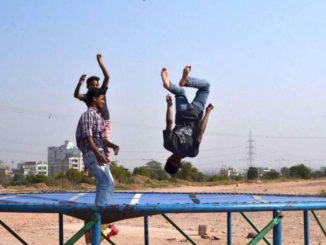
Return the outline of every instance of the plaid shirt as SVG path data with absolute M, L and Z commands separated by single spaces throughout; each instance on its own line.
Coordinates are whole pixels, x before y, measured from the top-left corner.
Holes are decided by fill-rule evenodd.
M 87 142 L 87 137 L 92 137 L 93 140 L 95 144 L 98 149 L 103 150 L 104 147 L 103 142 L 103 135 L 102 137 L 104 126 L 104 121 L 103 119 L 94 107 L 90 107 L 87 111 L 82 114 L 79 120 L 76 132 L 76 138 L 77 146 L 81 151 L 84 154 L 91 150 Z

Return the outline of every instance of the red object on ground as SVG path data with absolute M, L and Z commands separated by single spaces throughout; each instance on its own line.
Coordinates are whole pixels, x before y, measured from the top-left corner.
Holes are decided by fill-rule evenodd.
M 110 237 L 117 235 L 119 231 L 117 227 L 114 225 L 109 225 L 109 229 L 108 227 L 104 232 L 103 230 L 103 234 L 107 237 L 105 238 L 110 239 Z

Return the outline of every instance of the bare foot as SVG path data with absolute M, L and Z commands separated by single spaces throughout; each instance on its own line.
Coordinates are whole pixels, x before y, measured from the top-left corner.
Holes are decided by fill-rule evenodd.
M 191 71 L 191 66 L 187 65 L 183 70 L 182 78 L 181 79 L 179 83 L 179 86 L 186 86 L 188 81 L 188 76 Z
M 167 89 L 169 88 L 170 82 L 168 72 L 166 68 L 162 68 L 161 72 L 161 76 L 163 83 L 163 87 Z

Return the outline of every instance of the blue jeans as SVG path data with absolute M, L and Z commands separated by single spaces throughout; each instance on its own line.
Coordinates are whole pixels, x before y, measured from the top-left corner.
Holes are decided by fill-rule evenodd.
M 115 185 L 114 184 L 114 180 L 112 176 L 109 168 L 105 165 L 99 165 L 95 155 L 92 151 L 88 151 L 84 156 L 84 164 L 87 170 L 90 171 L 95 178 L 96 182 L 96 192 L 95 203 L 97 206 L 101 206 L 106 205 L 108 204 L 112 195 L 113 194 Z
M 209 94 L 209 89 L 210 85 L 208 81 L 200 79 L 189 77 L 188 76 L 188 81 L 186 87 L 191 87 L 196 88 L 198 89 L 194 99 L 190 104 L 187 99 L 184 88 L 174 84 L 171 81 L 168 90 L 175 95 L 176 105 L 176 112 L 187 110 L 188 108 L 195 107 L 200 110 L 204 112 L 206 102 Z

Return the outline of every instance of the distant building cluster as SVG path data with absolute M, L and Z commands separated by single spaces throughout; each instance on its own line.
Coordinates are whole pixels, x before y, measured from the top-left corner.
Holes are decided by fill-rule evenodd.
M 220 173 L 221 176 L 232 177 L 240 176 L 241 174 L 239 170 L 236 168 L 230 167 L 228 168 L 221 168 Z
M 84 168 L 82 154 L 76 146 L 70 141 L 66 140 L 63 145 L 59 146 L 54 146 L 48 147 L 48 162 L 30 161 L 18 163 L 16 168 L 12 168 L 11 165 L 0 161 L 0 178 L 5 176 L 24 175 L 28 175 L 32 174 L 34 175 L 41 174 L 47 176 L 55 176 L 60 173 L 64 173 L 71 169 L 75 169 L 82 172 L 83 166 Z
M 247 174 L 248 169 L 240 170 L 236 168 L 232 167 L 222 167 L 220 170 L 219 175 L 221 176 L 225 176 L 231 178 L 237 177 L 240 176 L 246 177 L 246 172 Z M 271 172 L 276 171 L 275 169 L 268 167 L 265 168 L 257 167 L 257 171 L 258 171 L 257 175 L 258 179 L 260 177 L 262 177 L 267 173 Z
M 16 168 L 12 170 L 13 174 L 18 174 L 27 175 L 32 174 L 36 175 L 37 174 L 48 175 L 48 164 L 45 162 L 41 162 L 32 161 L 28 162 L 18 163 L 17 168 Z
M 36 175 L 40 174 L 53 177 L 61 173 L 66 173 L 70 169 L 74 169 L 78 171 L 82 171 L 84 167 L 83 161 L 82 154 L 78 148 L 70 140 L 66 140 L 63 145 L 57 146 L 52 146 L 48 147 L 47 152 L 48 160 L 47 162 L 35 161 L 30 161 L 18 163 L 16 168 L 12 168 L 10 164 L 0 161 L 0 179 L 5 176 L 24 175 Z M 227 178 L 246 177 L 247 169 L 240 170 L 233 167 L 226 167 L 224 164 L 217 175 L 229 177 Z M 271 168 L 261 168 L 257 167 L 257 177 L 259 178 L 265 175 L 266 173 L 276 171 Z
M 78 148 L 70 141 L 66 140 L 64 144 L 65 145 L 57 146 L 59 147 L 54 146 L 48 147 L 48 162 L 49 176 L 54 176 L 58 174 L 59 173 L 64 173 L 69 169 L 75 169 L 79 171 L 82 171 L 83 167 L 83 161 L 82 154 Z

